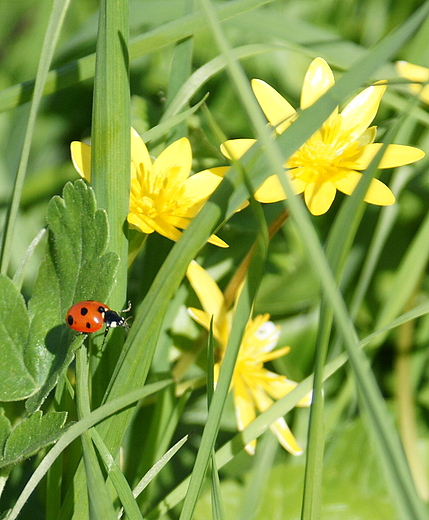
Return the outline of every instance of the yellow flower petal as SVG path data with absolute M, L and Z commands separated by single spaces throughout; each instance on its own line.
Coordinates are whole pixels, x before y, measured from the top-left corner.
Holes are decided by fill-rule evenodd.
M 257 140 L 251 139 L 233 139 L 227 141 L 221 145 L 220 149 L 223 155 L 227 158 L 231 160 L 237 160 L 241 158 L 250 148 Z
M 385 206 L 393 204 L 395 201 L 395 197 L 389 188 L 383 183 L 377 179 L 373 179 L 367 192 L 364 198 L 365 202 L 377 205 Z M 362 174 L 355 172 L 349 172 L 347 176 L 335 182 L 336 188 L 347 195 L 351 195 L 362 176 Z
M 229 248 L 229 244 L 228 244 L 216 235 L 212 234 L 214 235 L 211 235 L 207 241 L 207 242 L 222 248 Z
M 90 183 L 91 177 L 91 146 L 78 141 L 73 141 L 70 146 L 71 154 L 72 161 L 75 168 L 81 176 L 83 178 Z
M 287 197 L 284 191 L 280 181 L 277 175 L 269 176 L 263 183 L 260 188 L 257 189 L 255 193 L 255 199 L 263 203 L 270 203 L 277 202 L 281 200 L 285 200 Z M 293 187 L 296 194 L 300 194 L 304 191 L 306 184 L 302 180 L 298 179 L 292 179 L 291 182 Z
M 136 130 L 133 127 L 131 130 L 131 160 L 137 171 L 139 171 L 140 167 L 139 165 L 143 163 L 145 170 L 150 170 L 152 167 L 152 161 L 150 157 L 149 153 L 145 144 Z
M 214 321 L 217 323 L 223 318 L 226 312 L 224 297 L 218 286 L 205 269 L 200 266 L 197 262 L 192 261 L 189 265 L 186 273 L 187 277 L 199 299 L 205 312 L 210 316 L 214 316 Z
M 170 145 L 158 156 L 153 165 L 154 176 L 167 177 L 171 180 L 172 175 L 174 178 L 174 182 L 184 182 L 189 176 L 192 164 L 192 153 L 190 143 L 187 138 L 181 138 Z
M 138 215 L 138 214 L 130 212 L 127 217 L 127 219 L 129 223 L 130 224 L 138 229 L 142 232 L 146 234 L 150 234 L 150 233 L 154 232 L 154 228 L 151 222 L 149 225 L 146 220 Z
M 378 166 L 380 168 L 393 168 L 416 162 L 425 156 L 425 153 L 419 149 L 414 147 L 403 145 L 389 144 Z M 355 162 L 354 167 L 358 170 L 363 170 L 367 168 L 371 161 L 382 146 L 382 143 L 374 143 L 364 147 L 360 156 Z
M 278 133 L 282 133 L 291 123 L 296 113 L 295 109 L 272 87 L 263 81 L 254 78 L 251 83 L 253 91 L 265 115 L 272 126 L 276 128 Z
M 256 417 L 255 408 L 247 387 L 239 377 L 234 378 L 233 391 L 233 398 L 238 430 L 241 431 L 253 421 Z M 256 443 L 256 439 L 252 441 L 252 442 L 245 446 L 245 450 L 251 455 L 255 454 Z
M 291 431 L 287 425 L 286 421 L 282 417 L 276 421 L 270 426 L 271 431 L 275 434 L 280 444 L 290 453 L 295 456 L 299 456 L 303 453 L 303 449 L 300 447 Z
M 417 65 L 404 61 L 399 61 L 395 64 L 398 72 L 401 76 L 412 81 L 423 83 L 429 81 L 429 70 L 428 68 Z
M 268 395 L 277 400 L 280 399 L 296 388 L 297 383 L 285 377 L 265 369 L 264 370 L 264 381 L 261 385 Z
M 296 406 L 299 407 L 309 407 L 312 403 L 312 398 L 313 392 L 309 392 L 305 397 L 298 402 Z
M 303 451 L 296 441 L 284 418 L 280 418 L 270 425 L 271 430 L 276 436 L 281 445 L 290 453 L 294 455 L 300 455 Z M 259 411 L 262 412 L 269 408 L 273 402 L 266 394 L 257 387 L 255 387 L 252 392 L 252 396 Z
M 328 64 L 324 59 L 319 57 L 313 60 L 309 67 L 305 76 L 301 94 L 301 100 L 300 105 L 302 109 L 304 109 L 310 106 L 326 92 L 335 82 L 333 74 Z
M 254 195 L 256 199 L 260 202 L 267 203 L 277 202 L 283 200 L 287 198 L 279 179 L 277 175 L 272 175 L 265 180 L 261 186 L 261 187 L 256 190 Z
M 212 316 L 204 311 L 192 307 L 188 309 L 188 313 L 196 322 L 202 326 L 208 331 L 210 330 Z M 213 321 L 213 335 L 216 340 L 221 348 L 226 348 L 226 342 L 228 338 L 227 337 L 225 342 L 225 336 L 222 332 L 222 327 L 219 329 L 218 324 L 214 319 Z M 217 381 L 217 378 L 214 379 Z
M 371 127 L 370 127 L 363 132 L 357 139 L 359 143 L 360 146 L 365 146 L 373 143 L 376 137 L 376 134 L 377 130 L 375 126 Z
M 369 87 L 356 96 L 341 112 L 342 120 L 342 129 L 346 131 L 350 129 L 352 137 L 357 138 L 366 130 L 372 122 L 377 112 L 383 95 L 386 89 L 386 85 L 378 85 Z
M 190 307 L 186 310 L 188 310 L 188 314 L 199 324 L 204 327 L 207 331 L 211 329 L 210 328 L 211 317 L 209 314 L 202 310 L 191 307 Z
M 197 203 L 204 201 L 209 197 L 218 186 L 222 180 L 222 177 L 215 174 L 208 170 L 204 170 L 193 175 L 187 179 L 184 185 L 184 196 Z
M 176 241 L 180 239 L 182 235 L 181 231 L 180 231 L 161 218 L 157 217 L 157 218 L 153 220 L 153 226 L 155 231 L 164 236 L 174 241 Z
M 420 66 L 403 61 L 396 62 L 396 68 L 400 76 L 417 83 L 408 85 L 409 90 L 414 93 L 418 95 L 421 100 L 428 104 L 429 104 L 429 85 L 424 86 L 420 84 L 428 83 L 429 79 L 429 69 L 425 67 Z
M 214 174 L 218 176 L 223 178 L 228 172 L 230 170 L 230 166 L 223 166 L 221 167 L 214 167 L 207 170 L 205 171 L 209 171 Z
M 313 182 L 308 184 L 305 189 L 305 201 L 308 208 L 313 215 L 317 216 L 326 213 L 331 206 L 334 200 L 336 192 L 335 185 L 329 181 L 318 184 Z
M 182 233 L 172 225 L 164 220 L 160 218 L 156 217 L 155 219 L 152 219 L 146 215 L 133 213 L 130 212 L 127 217 L 128 222 L 139 229 L 144 233 L 148 234 L 155 231 L 164 236 L 176 242 L 181 237 Z
M 396 199 L 392 192 L 384 183 L 377 179 L 373 179 L 367 192 L 364 198 L 365 202 L 373 204 L 382 206 L 386 206 L 394 204 Z

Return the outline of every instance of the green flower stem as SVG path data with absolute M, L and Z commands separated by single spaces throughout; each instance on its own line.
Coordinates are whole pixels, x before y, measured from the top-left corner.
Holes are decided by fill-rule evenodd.
M 414 337 L 415 320 L 404 323 L 400 328 L 396 345 L 397 349 L 397 356 L 395 362 L 396 384 L 395 383 L 396 397 L 396 401 L 398 408 L 399 425 L 401 437 L 413 477 L 414 482 L 420 496 L 423 500 L 427 501 L 429 497 L 429 485 L 418 449 L 417 419 L 415 409 L 415 397 L 412 380 L 411 353 L 415 338 Z M 408 306 L 410 310 L 414 301 L 414 296 Z

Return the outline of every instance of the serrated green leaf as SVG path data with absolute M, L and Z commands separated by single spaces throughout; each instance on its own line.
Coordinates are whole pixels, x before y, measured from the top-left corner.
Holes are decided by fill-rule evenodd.
M 105 211 L 97 209 L 93 191 L 82 179 L 73 183 L 68 183 L 64 188 L 62 197 L 56 196 L 50 201 L 47 214 L 49 233 L 46 255 L 39 271 L 29 309 L 31 320 L 29 342 L 26 353 L 26 359 L 37 381 L 38 392 L 26 403 L 28 411 L 33 412 L 39 408 L 49 392 L 54 386 L 73 358 L 73 352 L 70 345 L 76 333 L 67 327 L 63 318 L 72 304 L 85 299 L 106 300 L 113 286 L 118 262 L 117 255 L 107 251 L 109 237 L 107 220 Z
M 10 434 L 12 428 L 11 424 L 9 420 L 4 414 L 4 409 L 0 407 L 0 453 L 4 453 L 4 447 L 7 439 Z
M 61 317 L 65 314 L 70 305 L 78 300 L 93 299 L 106 300 L 113 284 L 116 269 L 118 261 L 117 255 L 106 252 L 109 238 L 106 212 L 97 209 L 93 190 L 83 180 L 78 180 L 73 184 L 68 182 L 64 188 L 62 197 L 54 197 L 49 204 L 47 218 L 50 231 L 50 240 L 48 258 L 53 265 L 60 289 Z M 40 285 L 44 285 L 44 279 L 41 284 L 36 282 L 33 298 L 30 302 L 30 310 L 36 312 L 38 307 L 45 307 L 46 303 L 44 299 L 46 292 Z
M 34 392 L 36 388 L 36 382 L 34 378 L 32 367 L 27 363 L 25 351 L 30 324 L 24 300 L 18 289 L 8 277 L 1 275 L 0 280 L 0 376 L 2 383 L 0 387 L 0 401 L 11 401 L 23 399 Z
M 57 440 L 62 432 L 67 416 L 67 412 L 51 412 L 43 416 L 42 412 L 38 411 L 18 424 L 12 431 L 6 441 L 3 456 L 0 460 L 0 467 L 16 463 L 37 453 L 40 449 L 49 445 Z

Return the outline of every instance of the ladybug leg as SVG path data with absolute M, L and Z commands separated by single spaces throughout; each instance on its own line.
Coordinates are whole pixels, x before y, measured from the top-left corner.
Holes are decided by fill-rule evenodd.
M 103 337 L 102 345 L 101 346 L 100 351 L 102 351 L 106 340 L 106 338 L 110 328 L 107 324 L 105 330 Z
M 125 313 L 130 311 L 132 306 L 131 302 L 129 299 L 127 306 L 128 304 L 127 308 L 122 310 L 121 313 Z

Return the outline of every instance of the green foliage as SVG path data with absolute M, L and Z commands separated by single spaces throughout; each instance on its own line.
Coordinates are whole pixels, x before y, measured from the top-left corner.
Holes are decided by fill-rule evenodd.
M 0 338 L 1 344 L 0 359 L 2 385 L 1 390 L 1 401 L 10 401 L 22 399 L 34 393 L 36 387 L 35 374 L 31 369 L 31 362 L 25 355 L 25 348 L 28 338 L 30 322 L 25 303 L 21 294 L 11 280 L 5 276 L 0 276 L 0 291 L 1 296 L 0 307 Z
M 23 298 L 11 280 L 4 276 L 0 277 L 1 293 L 0 311 L 2 324 L 0 328 L 1 342 L 2 378 L 1 401 L 16 401 L 32 396 L 27 403 L 28 411 L 33 412 L 40 407 L 44 399 L 73 359 L 73 351 L 69 348 L 72 332 L 64 325 L 64 316 L 72 303 L 86 299 L 106 301 L 113 284 L 117 263 L 117 255 L 106 252 L 108 241 L 108 230 L 105 212 L 96 209 L 94 195 L 83 181 L 76 181 L 75 185 L 69 184 L 64 188 L 63 198 L 54 197 L 48 207 L 48 222 L 49 234 L 46 258 L 42 263 L 36 279 L 28 313 Z
M 113 285 L 118 259 L 115 253 L 106 251 L 108 243 L 108 228 L 105 211 L 96 209 L 94 195 L 91 189 L 83 181 L 77 180 L 73 186 L 70 182 L 65 186 L 62 197 L 54 197 L 48 207 L 47 217 L 49 229 L 49 233 L 46 257 L 42 263 L 35 283 L 33 295 L 29 303 L 29 311 L 32 319 L 27 350 L 29 354 L 29 362 L 38 371 L 34 374 L 38 384 L 38 392 L 27 401 L 27 408 L 30 413 L 36 411 L 72 361 L 74 354 L 69 345 L 74 334 L 64 323 L 64 317 L 69 307 L 78 301 L 90 299 L 106 302 Z
M 341 429 L 341 433 L 331 445 L 326 457 L 324 473 L 322 519 L 365 518 L 398 519 L 380 475 L 374 451 L 364 429 L 362 421 L 352 421 Z M 267 518 L 285 518 L 293 520 L 300 518 L 302 486 L 305 467 L 302 459 L 293 463 L 287 461 L 277 452 L 276 461 L 265 474 L 260 483 L 263 488 L 263 493 L 257 493 L 252 498 L 257 500 L 251 515 L 255 520 L 263 520 Z M 230 477 L 223 481 L 221 488 L 225 500 L 228 520 L 240 517 L 240 512 L 246 508 L 247 497 L 244 492 L 245 488 L 239 481 Z M 210 496 L 207 488 L 197 508 L 195 520 L 209 520 Z M 246 476 L 246 486 L 257 476 L 250 471 Z M 241 460 L 243 471 L 245 471 L 245 461 Z
M 2 444 L 2 456 L 0 460 L 0 467 L 4 467 L 12 464 L 16 464 L 24 459 L 29 457 L 40 451 L 43 448 L 55 442 L 64 431 L 64 426 L 67 416 L 67 412 L 53 412 L 43 415 L 41 411 L 37 411 L 29 417 L 20 422 L 17 426 L 13 428 Z M 2 433 L 7 430 L 3 430 Z

